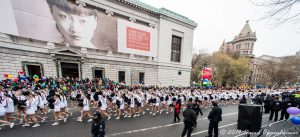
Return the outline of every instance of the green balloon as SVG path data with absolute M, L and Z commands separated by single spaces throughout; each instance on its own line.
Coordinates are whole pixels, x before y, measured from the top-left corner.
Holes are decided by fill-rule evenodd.
M 39 76 L 35 74 L 33 77 L 35 79 L 39 78 Z
M 67 87 L 65 85 L 62 89 L 65 91 L 66 89 L 67 91 Z

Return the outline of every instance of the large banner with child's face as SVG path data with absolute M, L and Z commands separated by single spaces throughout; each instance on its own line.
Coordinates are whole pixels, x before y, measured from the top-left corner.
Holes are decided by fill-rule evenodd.
M 0 32 L 28 38 L 57 43 L 64 43 L 72 46 L 76 46 L 116 52 L 131 53 L 139 55 L 146 55 L 144 54 L 138 54 L 141 52 L 131 52 L 120 50 L 118 50 L 118 44 L 117 17 L 106 15 L 103 11 L 99 11 L 96 9 L 89 8 L 89 6 L 83 6 L 75 4 L 74 0 L 1 0 L 0 9 L 0 17 L 1 19 Z M 152 36 L 151 32 L 147 32 L 147 30 L 140 30 L 140 28 L 135 28 L 133 27 L 128 30 L 129 34 L 126 36 L 131 38 L 127 42 L 128 50 L 151 52 L 151 47 L 153 43 L 151 43 Z M 142 42 L 137 42 L 135 37 L 141 38 L 139 34 L 143 34 Z

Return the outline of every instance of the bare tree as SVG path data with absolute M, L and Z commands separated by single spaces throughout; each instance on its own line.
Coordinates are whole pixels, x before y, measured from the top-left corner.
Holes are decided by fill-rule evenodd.
M 200 72 L 203 68 L 205 66 L 208 64 L 209 64 L 210 57 L 211 55 L 205 52 L 200 50 L 201 51 L 194 52 L 192 59 L 191 66 L 192 64 L 191 80 L 192 81 L 198 82 L 198 77 Z
M 275 62 L 269 61 L 264 64 L 263 67 L 264 72 L 266 73 L 269 79 L 270 85 L 274 88 L 279 88 L 283 86 L 287 83 L 295 83 L 297 80 L 297 75 L 294 65 L 293 67 L 293 62 L 289 61 L 291 60 L 281 59 L 281 62 Z
M 262 20 L 267 19 L 271 22 L 274 22 L 276 26 L 280 25 L 289 21 L 293 21 L 298 22 L 300 19 L 300 0 L 250 0 L 254 5 L 263 7 L 266 11 L 266 12 L 265 16 L 261 18 Z

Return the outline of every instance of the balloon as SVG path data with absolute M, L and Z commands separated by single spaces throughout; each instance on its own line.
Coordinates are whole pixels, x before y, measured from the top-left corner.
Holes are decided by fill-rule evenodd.
M 39 78 L 35 78 L 34 81 L 37 82 L 39 81 Z
M 42 80 L 45 81 L 48 79 L 46 77 L 42 77 Z
M 300 116 L 296 116 L 298 117 L 294 117 L 290 119 L 293 124 L 298 125 L 300 124 Z
M 21 83 L 24 83 L 26 81 L 22 80 L 21 79 Z
M 9 76 L 6 78 L 11 79 L 14 77 L 12 75 L 7 75 Z
M 20 70 L 18 73 L 21 75 L 25 74 L 24 73 L 23 70 Z
M 17 82 L 19 79 L 18 78 L 14 78 L 13 81 L 13 82 Z
M 20 76 L 21 80 L 26 80 L 28 78 L 25 76 Z
M 204 79 L 212 80 L 210 79 L 212 78 L 211 69 L 209 68 L 205 68 L 202 70 L 202 74 L 203 73 L 201 77 Z
M 42 82 L 41 87 L 45 88 L 47 86 L 45 85 L 47 84 L 43 83 Z
M 35 74 L 33 77 L 34 79 L 38 79 L 39 77 L 39 76 Z
M 5 74 L 7 73 L 3 74 L 5 78 L 6 76 L 6 79 L 9 75 L 10 74 Z
M 66 88 L 68 87 L 64 86 L 62 88 L 64 91 L 68 89 Z
M 300 109 L 299 109 L 296 107 L 290 107 L 287 109 L 287 113 L 289 113 L 291 115 L 295 115 L 300 114 Z

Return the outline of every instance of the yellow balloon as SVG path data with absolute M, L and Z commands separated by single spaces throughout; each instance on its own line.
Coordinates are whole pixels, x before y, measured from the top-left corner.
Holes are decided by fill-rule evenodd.
M 8 79 L 12 79 L 14 77 L 12 75 L 8 75 Z

